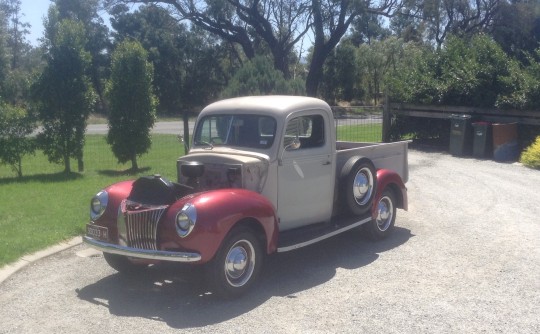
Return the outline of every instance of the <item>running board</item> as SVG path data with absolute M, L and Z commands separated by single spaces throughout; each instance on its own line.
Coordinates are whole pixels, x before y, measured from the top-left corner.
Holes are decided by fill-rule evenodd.
M 356 217 L 338 218 L 332 219 L 331 224 L 319 224 L 287 231 L 281 232 L 279 238 L 277 252 L 285 252 L 290 251 L 313 244 L 352 229 L 371 221 L 371 215 L 363 218 Z

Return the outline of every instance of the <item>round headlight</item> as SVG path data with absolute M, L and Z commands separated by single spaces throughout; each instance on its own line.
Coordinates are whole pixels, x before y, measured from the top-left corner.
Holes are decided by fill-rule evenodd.
M 197 217 L 196 210 L 194 205 L 188 203 L 183 207 L 181 211 L 179 211 L 176 217 L 176 228 L 177 232 L 180 237 L 186 237 L 193 229 L 195 225 Z
M 90 216 L 92 220 L 96 220 L 101 217 L 104 212 L 105 212 L 108 202 L 108 193 L 105 191 L 101 191 L 93 197 L 90 204 Z

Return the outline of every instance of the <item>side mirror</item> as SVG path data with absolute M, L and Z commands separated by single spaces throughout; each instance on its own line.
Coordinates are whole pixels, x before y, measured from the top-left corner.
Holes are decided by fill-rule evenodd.
M 301 146 L 301 143 L 299 139 L 298 138 L 294 138 L 292 142 L 285 146 L 284 150 L 282 152 L 280 157 L 278 161 L 278 165 L 281 166 L 282 164 L 282 159 L 285 152 L 286 151 L 298 150 Z
M 284 150 L 296 150 L 300 148 L 301 147 L 301 143 L 299 139 L 297 138 L 295 138 L 290 144 L 286 146 Z

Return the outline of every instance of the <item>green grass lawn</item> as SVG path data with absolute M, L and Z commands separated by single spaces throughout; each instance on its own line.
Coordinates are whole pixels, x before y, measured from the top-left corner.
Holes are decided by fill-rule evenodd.
M 382 138 L 382 124 L 362 124 L 360 125 L 346 125 L 338 126 L 337 137 L 339 141 L 364 142 L 381 142 Z
M 34 156 L 27 156 L 23 163 L 23 178 L 18 180 L 8 166 L 0 166 L 0 267 L 16 260 L 25 254 L 36 251 L 83 233 L 84 226 L 89 219 L 89 202 L 92 196 L 103 187 L 121 180 L 136 178 L 137 175 L 128 175 L 124 171 L 130 168 L 129 164 L 119 166 L 103 136 L 87 136 L 84 158 L 85 162 L 85 173 L 62 174 L 63 166 L 49 163 L 40 151 Z M 183 154 L 183 146 L 174 135 L 153 135 L 152 150 L 139 159 L 140 175 L 159 173 L 172 180 L 176 180 L 176 159 Z M 74 160 L 71 165 L 76 169 L 78 164 Z
M 130 164 L 118 164 L 105 140 L 105 136 L 87 136 L 84 155 L 85 165 L 85 173 L 62 174 L 63 165 L 50 164 L 40 151 L 33 156 L 27 156 L 23 162 L 23 179 L 18 179 L 8 166 L 0 166 L 0 266 L 15 261 L 25 254 L 36 251 L 83 233 L 83 229 L 89 218 L 89 202 L 92 196 L 102 188 L 118 181 L 135 178 L 139 176 L 158 173 L 172 180 L 176 180 L 176 159 L 183 154 L 183 146 L 174 135 L 154 135 L 152 148 L 149 153 L 139 158 L 139 167 L 143 170 L 136 175 L 130 175 L 124 172 L 130 168 Z M 345 141 L 380 141 L 381 125 L 345 125 L 338 127 L 338 139 Z M 71 168 L 77 169 L 77 163 L 73 160 Z

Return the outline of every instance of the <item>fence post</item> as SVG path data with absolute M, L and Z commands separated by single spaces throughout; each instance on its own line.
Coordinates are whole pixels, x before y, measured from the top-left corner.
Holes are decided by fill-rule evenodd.
M 389 142 L 390 140 L 391 117 L 391 115 L 389 103 L 388 94 L 385 93 L 384 103 L 383 108 L 382 139 L 382 142 Z

